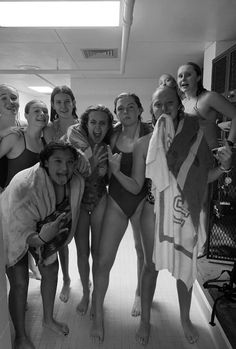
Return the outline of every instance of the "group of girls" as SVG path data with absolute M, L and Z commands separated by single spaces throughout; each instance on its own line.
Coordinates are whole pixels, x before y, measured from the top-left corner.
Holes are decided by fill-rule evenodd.
M 15 174 L 25 168 L 34 165 L 38 160 L 38 154 L 47 143 L 63 138 L 86 155 L 79 169 L 85 179 L 85 188 L 80 207 L 77 229 L 74 236 L 77 249 L 77 262 L 83 289 L 83 296 L 76 310 L 82 315 L 86 314 L 90 300 L 90 272 L 89 257 L 91 252 L 93 262 L 92 266 L 93 290 L 90 314 L 93 320 L 90 334 L 92 338 L 100 342 L 104 340 L 104 325 L 103 304 L 109 282 L 109 274 L 113 265 L 119 245 L 130 221 L 132 227 L 137 257 L 137 283 L 134 302 L 131 312 L 133 316 L 141 315 L 140 325 L 135 338 L 142 344 L 147 344 L 150 333 L 150 312 L 158 270 L 168 268 L 176 278 L 182 326 L 187 339 L 191 344 L 197 340 L 198 335 L 189 317 L 192 289 L 192 284 L 196 275 L 190 270 L 189 277 L 193 276 L 193 281 L 189 283 L 174 274 L 170 267 L 153 260 L 153 256 L 158 233 L 155 229 L 157 195 L 153 190 L 155 179 L 147 175 L 146 168 L 149 146 L 154 141 L 157 134 L 155 129 L 162 114 L 167 115 L 166 119 L 173 129 L 173 140 L 182 119 L 193 116 L 204 135 L 210 149 L 217 147 L 216 124 L 217 114 L 222 113 L 233 121 L 227 142 L 218 152 L 218 158 L 221 166 L 211 169 L 209 163 L 203 165 L 206 175 L 204 184 L 218 178 L 224 171 L 229 169 L 231 161 L 231 149 L 236 137 L 236 109 L 219 94 L 205 90 L 202 85 L 201 70 L 195 63 L 190 62 L 178 68 L 177 81 L 169 74 L 162 75 L 159 80 L 159 85 L 152 97 L 151 108 L 153 127 L 148 123 L 144 123 L 141 118 L 143 108 L 138 96 L 133 93 L 122 93 L 115 98 L 114 109 L 118 122 L 115 127 L 112 112 L 103 105 L 91 106 L 78 118 L 76 111 L 76 103 L 72 91 L 66 86 L 56 87 L 51 94 L 51 123 L 47 123 L 49 119 L 47 107 L 43 102 L 36 100 L 29 102 L 24 109 L 28 125 L 23 130 L 8 128 L 16 123 L 16 118 L 12 118 L 13 122 L 5 126 L 0 125 L 0 158 L 7 156 L 7 179 L 2 186 L 6 186 Z M 25 332 L 25 310 L 28 286 L 28 258 L 24 258 L 6 270 L 10 283 L 9 308 L 16 332 L 16 340 L 17 348 L 35 348 Z M 8 103 L 16 117 L 19 106 L 18 93 L 12 87 L 0 85 L 0 124 L 3 119 L 3 102 Z M 59 298 L 66 303 L 69 297 L 70 286 L 68 246 L 64 246 L 59 253 L 64 282 Z M 55 321 L 51 313 L 51 329 L 59 333 L 68 334 L 68 328 Z M 197 253 L 194 249 L 193 267 L 194 271 Z

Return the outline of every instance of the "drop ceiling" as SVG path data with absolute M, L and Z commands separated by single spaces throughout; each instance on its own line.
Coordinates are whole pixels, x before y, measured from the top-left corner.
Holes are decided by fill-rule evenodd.
M 10 83 L 23 92 L 28 90 L 27 86 L 47 84 L 52 86 L 64 84 L 70 84 L 70 79 L 74 77 L 81 78 L 142 78 L 146 79 L 158 77 L 162 72 L 169 72 L 175 75 L 177 67 L 184 62 L 191 60 L 201 64 L 203 60 L 204 47 L 207 43 L 221 40 L 232 41 L 236 40 L 236 0 L 137 0 L 134 2 L 133 19 L 127 43 L 127 49 L 123 71 L 121 70 L 122 34 L 123 13 L 121 13 L 121 26 L 116 28 L 57 28 L 53 29 L 21 28 L 0 28 L 0 82 Z M 91 49 L 101 53 L 93 58 L 86 58 L 83 52 Z M 103 56 L 101 51 L 117 50 L 117 55 L 111 56 Z M 129 3 L 129 0 L 121 0 L 121 7 L 124 8 L 124 2 Z

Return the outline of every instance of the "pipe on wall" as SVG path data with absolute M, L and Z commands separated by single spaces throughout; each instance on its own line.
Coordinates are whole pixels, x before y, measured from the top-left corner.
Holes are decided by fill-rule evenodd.
M 124 0 L 123 17 L 122 35 L 121 48 L 121 53 L 120 70 L 120 74 L 124 74 L 125 70 L 125 66 L 127 57 L 128 48 L 130 33 L 131 28 L 133 20 L 133 13 L 135 0 Z

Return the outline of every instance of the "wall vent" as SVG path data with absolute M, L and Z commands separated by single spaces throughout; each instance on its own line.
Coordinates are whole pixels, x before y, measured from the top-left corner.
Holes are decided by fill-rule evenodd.
M 115 49 L 82 49 L 83 56 L 87 59 L 99 59 L 114 58 L 118 58 L 118 50 L 117 48 Z

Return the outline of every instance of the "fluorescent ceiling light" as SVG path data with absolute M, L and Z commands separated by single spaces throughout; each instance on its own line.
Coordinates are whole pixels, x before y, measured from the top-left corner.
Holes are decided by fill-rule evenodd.
M 8 1 L 10 2 L 0 1 L 0 11 L 1 15 L 0 22 L 0 27 L 88 27 L 96 27 L 119 26 L 120 13 L 120 1 L 21 1 Z
M 53 89 L 51 87 L 47 86 L 28 86 L 28 88 L 29 88 L 40 93 L 51 93 Z

